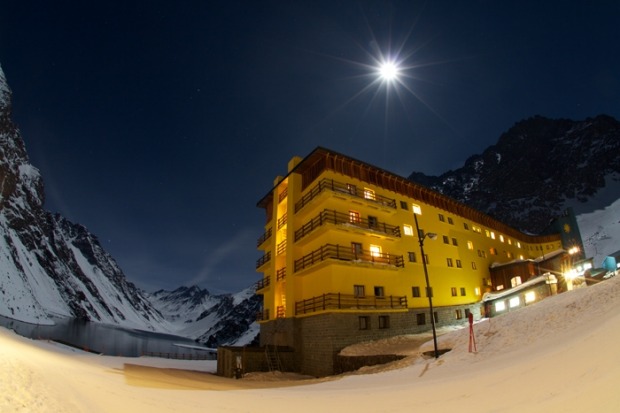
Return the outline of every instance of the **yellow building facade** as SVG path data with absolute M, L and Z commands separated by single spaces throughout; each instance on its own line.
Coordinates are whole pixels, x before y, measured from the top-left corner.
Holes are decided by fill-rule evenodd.
M 443 195 L 389 172 L 330 150 L 319 147 L 304 158 L 295 157 L 289 162 L 287 175 L 276 178 L 273 188 L 257 205 L 266 211 L 265 231 L 256 244 L 263 254 L 255 265 L 262 278 L 257 285 L 257 293 L 263 295 L 264 307 L 260 317 L 262 345 L 279 345 L 293 348 L 298 355 L 297 370 L 318 376 L 332 373 L 333 365 L 323 363 L 345 346 L 357 342 L 428 330 L 430 326 L 427 290 L 422 259 L 426 260 L 433 302 L 435 323 L 439 326 L 466 322 L 469 313 L 480 319 L 482 294 L 491 290 L 489 268 L 495 264 L 530 259 L 562 248 L 561 236 L 554 234 L 538 237 L 524 234 Z M 417 216 L 420 232 L 437 234 L 436 240 L 425 236 L 422 258 L 413 210 L 420 212 Z

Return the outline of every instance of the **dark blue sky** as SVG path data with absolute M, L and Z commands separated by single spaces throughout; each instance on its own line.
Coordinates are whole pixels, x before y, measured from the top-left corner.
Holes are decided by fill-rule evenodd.
M 90 229 L 118 262 L 129 279 L 148 291 L 197 284 L 216 293 L 236 291 L 255 282 L 256 241 L 263 231 L 264 213 L 255 203 L 270 190 L 275 176 L 286 174 L 286 164 L 293 155 L 304 156 L 317 146 L 325 146 L 404 176 L 415 170 L 435 175 L 462 166 L 466 158 L 485 149 L 515 122 L 534 115 L 580 119 L 605 113 L 620 119 L 620 3 L 616 1 L 246 1 L 26 1 L 3 2 L 0 17 L 0 62 L 13 91 L 14 119 L 20 128 L 33 164 L 41 170 L 46 188 L 46 208 Z M 388 89 L 377 83 L 370 67 L 378 55 L 398 54 L 404 65 L 401 87 Z

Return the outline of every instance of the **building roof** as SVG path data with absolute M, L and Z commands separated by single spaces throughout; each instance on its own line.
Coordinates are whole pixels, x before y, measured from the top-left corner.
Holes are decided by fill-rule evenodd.
M 513 228 L 494 218 L 456 200 L 422 185 L 383 169 L 332 150 L 319 146 L 293 167 L 283 179 L 294 173 L 303 173 L 319 166 L 319 170 L 332 169 L 349 176 L 366 181 L 371 184 L 385 187 L 393 191 L 425 203 L 466 218 L 474 222 L 497 230 L 526 242 L 530 243 L 555 241 L 560 239 L 560 234 L 538 235 L 526 234 Z M 258 207 L 265 208 L 272 200 L 275 187 L 256 203 Z M 353 175 L 351 171 L 363 171 L 359 176 Z

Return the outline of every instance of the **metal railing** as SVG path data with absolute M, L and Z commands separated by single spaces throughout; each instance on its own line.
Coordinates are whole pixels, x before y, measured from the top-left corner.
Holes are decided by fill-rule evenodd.
M 270 284 L 270 276 L 267 276 L 265 277 L 257 282 L 256 282 L 255 286 L 255 290 L 258 291 L 269 286 Z
M 343 193 L 353 197 L 360 198 L 372 203 L 377 204 L 391 208 L 396 209 L 396 200 L 379 195 L 373 192 L 366 191 L 353 185 L 335 181 L 331 179 L 323 179 L 316 185 L 309 190 L 295 205 L 295 213 L 300 210 L 314 198 L 324 191 L 328 190 L 329 191 Z
M 358 217 L 354 217 L 346 213 L 339 212 L 335 210 L 328 210 L 326 209 L 305 224 L 295 232 L 295 241 L 299 240 L 324 224 L 349 225 L 366 230 L 383 233 L 390 236 L 401 237 L 400 227 L 373 220 Z
M 257 269 L 269 261 L 270 261 L 271 257 L 271 252 L 266 252 L 263 256 L 256 261 L 256 267 Z
M 349 261 L 354 261 L 366 263 L 374 263 L 388 265 L 398 267 L 404 267 L 403 255 L 394 255 L 386 253 L 377 253 L 364 250 L 356 250 L 350 246 L 346 246 L 334 244 L 326 244 L 295 261 L 295 265 L 294 272 L 302 270 L 320 262 L 330 259 Z
M 286 278 L 286 267 L 282 267 L 276 271 L 276 280 L 278 281 L 282 280 Z
M 265 231 L 265 232 L 262 236 L 258 238 L 257 243 L 257 247 L 259 247 L 261 245 L 268 239 L 272 236 L 272 228 L 270 227 L 269 229 Z
M 357 297 L 352 295 L 337 293 L 327 293 L 322 295 L 296 302 L 295 307 L 295 311 L 296 315 L 310 313 L 318 311 L 338 309 L 377 310 L 375 309 L 407 309 L 407 296 L 385 296 L 379 297 L 375 296 L 363 297 Z

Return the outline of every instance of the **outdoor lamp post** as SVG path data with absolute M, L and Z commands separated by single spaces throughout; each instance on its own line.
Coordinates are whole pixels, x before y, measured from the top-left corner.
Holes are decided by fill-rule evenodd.
M 421 208 L 414 204 L 413 211 L 414 219 L 419 242 L 426 284 L 426 290 L 429 303 L 429 309 L 432 329 L 434 348 L 434 355 L 436 359 L 439 357 L 435 324 L 434 314 L 432 300 L 432 293 L 430 285 L 427 267 L 424 250 L 424 241 L 427 237 L 432 240 L 434 240 L 438 237 L 436 233 L 421 233 L 418 222 L 417 215 L 421 215 Z

